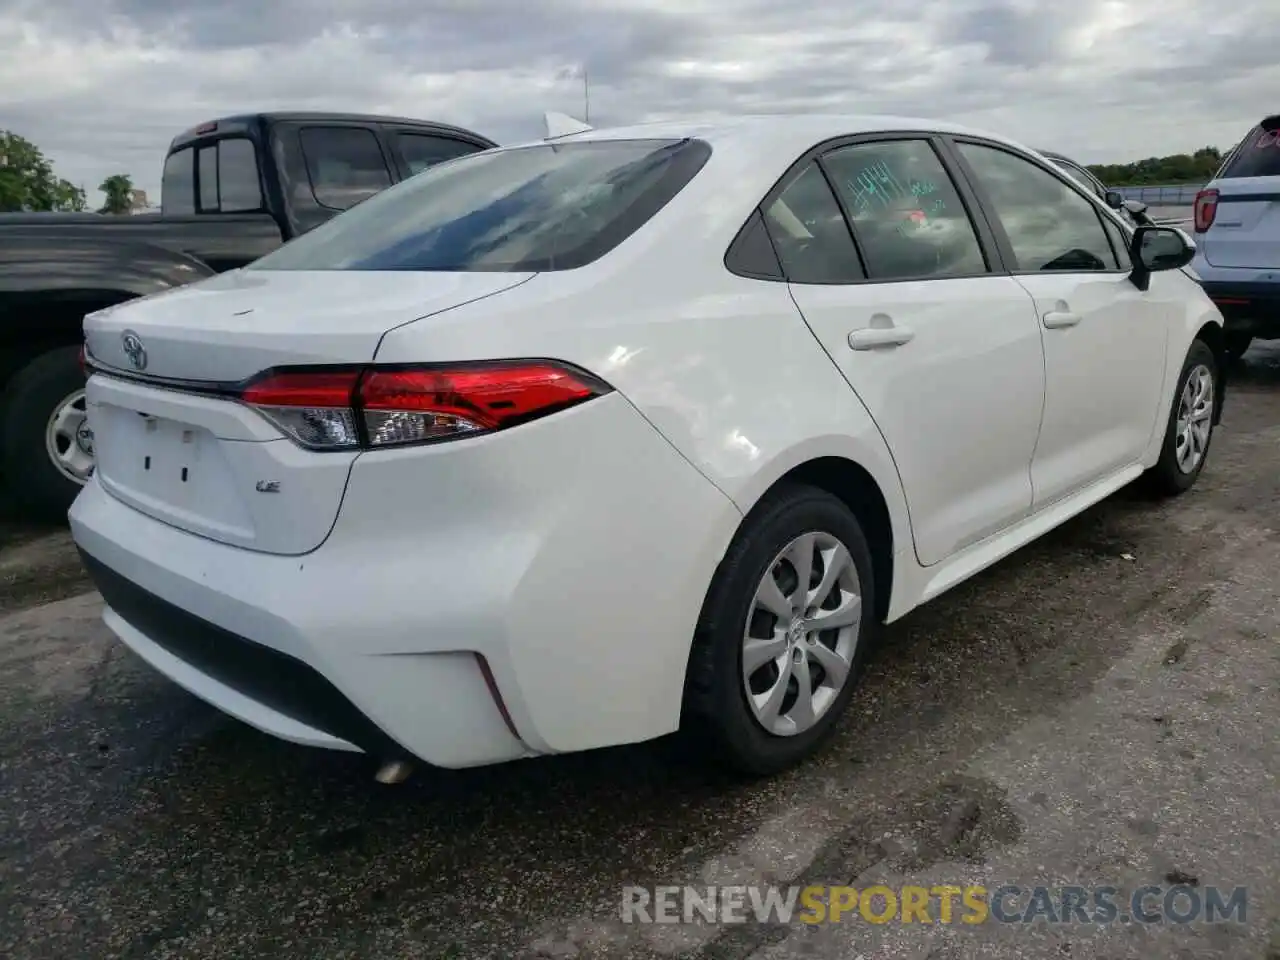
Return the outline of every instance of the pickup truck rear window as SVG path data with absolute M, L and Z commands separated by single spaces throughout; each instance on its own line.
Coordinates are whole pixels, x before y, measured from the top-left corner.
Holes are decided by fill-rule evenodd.
M 162 182 L 162 213 L 170 215 L 188 215 L 196 213 L 240 213 L 262 210 L 263 202 L 256 149 L 252 141 L 243 137 L 232 137 L 204 142 L 175 151 L 166 159 Z M 199 204 L 195 203 L 198 171 Z
M 479 153 L 431 168 L 371 198 L 252 264 L 251 270 L 285 270 L 520 272 L 568 270 L 591 263 L 624 241 L 678 194 L 704 165 L 712 150 L 704 141 L 646 139 L 552 143 Z
M 172 153 L 166 158 L 162 176 L 162 194 L 161 199 L 162 215 L 187 215 L 195 213 L 194 176 L 194 148 L 188 147 Z
M 1272 130 L 1268 131 L 1260 126 L 1254 128 L 1241 142 L 1217 176 L 1223 178 L 1232 178 L 1274 176 L 1280 176 L 1280 131 Z

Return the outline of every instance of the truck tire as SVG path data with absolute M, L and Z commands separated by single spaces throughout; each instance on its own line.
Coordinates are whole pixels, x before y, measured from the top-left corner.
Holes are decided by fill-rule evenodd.
M 22 518 L 63 520 L 88 476 L 93 464 L 92 434 L 85 422 L 85 378 L 79 364 L 79 347 L 69 346 L 54 349 L 37 356 L 11 378 L 0 401 L 0 466 L 8 493 Z

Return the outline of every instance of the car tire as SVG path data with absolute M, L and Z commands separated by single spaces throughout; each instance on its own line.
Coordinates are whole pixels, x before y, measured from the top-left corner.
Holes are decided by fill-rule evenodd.
M 60 412 L 64 414 L 62 425 L 75 420 L 75 415 L 83 411 L 85 378 L 79 364 L 79 348 L 73 346 L 54 349 L 37 356 L 11 378 L 0 402 L 0 467 L 9 496 L 23 517 L 45 520 L 63 520 L 71 504 L 83 486 L 83 480 L 77 482 L 67 468 L 59 468 L 49 450 L 53 420 Z M 91 433 L 87 441 L 79 428 L 73 422 L 70 436 L 60 428 L 56 442 L 82 443 L 92 450 Z M 75 466 L 93 463 L 91 452 L 86 462 L 84 457 L 75 458 Z
M 1207 460 L 1214 430 L 1213 413 L 1220 387 L 1218 364 L 1213 351 L 1203 340 L 1193 341 L 1179 375 L 1171 406 L 1159 460 L 1144 476 L 1148 491 L 1159 497 L 1176 496 L 1190 489 L 1195 483 Z M 1183 455 L 1187 444 L 1192 444 L 1194 460 Z M 1208 396 L 1203 394 L 1201 385 L 1206 375 L 1208 379 Z M 1193 432 L 1189 426 L 1197 422 L 1202 426 Z
M 682 731 L 700 753 L 739 773 L 757 777 L 778 773 L 808 757 L 832 734 L 859 681 L 864 658 L 878 628 L 871 554 L 858 519 L 843 502 L 821 489 L 790 484 L 771 493 L 745 520 L 716 572 L 697 627 L 686 679 Z M 766 576 L 788 597 L 795 599 L 796 569 L 793 557 L 813 556 L 809 601 L 835 603 L 834 612 L 852 611 L 854 590 L 861 610 L 856 624 L 802 635 L 806 620 L 794 625 L 760 605 Z M 747 676 L 744 660 L 748 639 L 770 637 L 769 656 Z M 800 707 L 799 685 L 803 676 L 809 677 L 813 708 L 807 716 Z M 822 599 L 815 595 L 828 566 L 838 573 L 832 592 Z M 783 670 L 787 671 L 786 690 L 775 701 L 768 693 L 780 694 Z M 848 560 L 838 567 L 824 561 L 841 554 Z M 845 673 L 837 689 L 836 672 Z M 771 702 L 778 707 L 776 719 L 770 709 Z
M 1254 338 L 1249 334 L 1234 332 L 1227 332 L 1224 337 L 1224 344 L 1226 356 L 1231 363 L 1238 362 L 1248 350 Z

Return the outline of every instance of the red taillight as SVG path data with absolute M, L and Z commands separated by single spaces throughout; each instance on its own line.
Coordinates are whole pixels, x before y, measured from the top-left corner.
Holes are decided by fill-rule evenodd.
M 391 446 L 450 439 L 498 430 L 559 410 L 608 391 L 610 387 L 585 374 L 551 361 L 500 361 L 485 363 L 425 367 L 353 368 L 270 372 L 246 387 L 240 399 L 256 408 L 299 443 L 311 449 L 344 449 Z
M 253 382 L 243 392 L 241 397 L 244 402 L 257 406 L 326 407 L 351 407 L 361 370 L 349 370 L 312 372 L 282 372 L 271 374 Z
M 1194 230 L 1198 233 L 1206 232 L 1210 228 L 1214 221 L 1219 198 L 1219 191 L 1215 189 L 1208 189 L 1197 192 L 1194 203 Z
M 78 364 L 82 374 L 87 377 L 88 373 L 86 351 L 86 347 L 82 344 L 79 349 L 78 354 Z

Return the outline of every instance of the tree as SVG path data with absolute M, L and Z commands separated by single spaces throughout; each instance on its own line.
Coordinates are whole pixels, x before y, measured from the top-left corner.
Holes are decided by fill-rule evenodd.
M 81 187 L 72 184 L 65 180 L 60 179 L 55 190 L 55 211 L 82 212 L 87 209 L 87 202 L 85 190 Z
M 1210 180 L 1222 162 L 1224 155 L 1217 147 L 1207 146 L 1197 150 L 1192 154 L 1179 154 L 1158 158 L 1154 157 L 1125 164 L 1108 164 L 1090 165 L 1089 169 L 1104 183 L 1110 186 L 1204 183 Z
M 85 194 L 83 189 L 55 176 L 52 166 L 36 146 L 21 136 L 6 130 L 0 130 L 0 212 L 26 212 L 81 211 L 85 209 Z
M 132 208 L 133 198 L 133 185 L 130 177 L 126 174 L 115 174 L 105 178 L 98 188 L 105 195 L 105 202 L 99 212 L 106 214 L 128 214 Z

